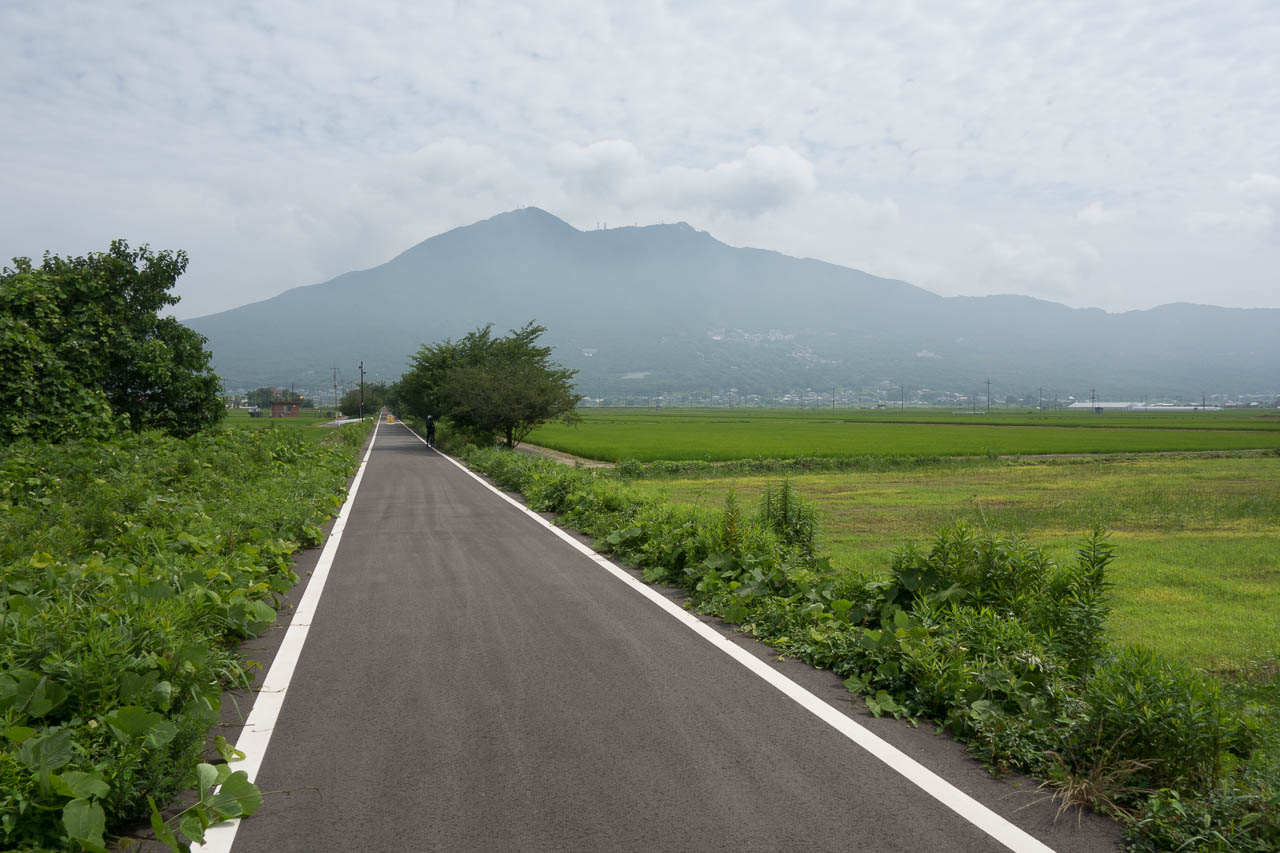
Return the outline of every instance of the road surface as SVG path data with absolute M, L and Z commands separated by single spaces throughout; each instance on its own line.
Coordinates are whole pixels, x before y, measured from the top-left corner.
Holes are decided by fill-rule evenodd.
M 1116 828 L 1102 820 L 1052 822 L 1054 808 L 1023 786 L 992 779 L 945 737 L 861 712 L 834 676 L 776 656 L 746 638 L 733 637 L 735 647 L 804 687 L 1029 833 L 1028 844 L 1004 842 L 932 796 L 508 501 L 423 443 L 402 424 L 381 424 L 256 779 L 268 796 L 261 812 L 237 826 L 234 851 L 411 850 L 747 850 L 986 851 L 1016 849 L 1091 851 L 1116 849 Z M 699 620 L 719 634 L 734 636 L 712 620 Z

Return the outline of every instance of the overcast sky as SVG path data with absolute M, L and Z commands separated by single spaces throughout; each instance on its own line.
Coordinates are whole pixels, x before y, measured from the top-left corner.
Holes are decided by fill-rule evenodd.
M 942 294 L 1016 293 L 1118 311 L 1184 301 L 1242 307 L 1280 307 L 1280 4 L 1274 0 L 1078 2 L 715 2 L 397 2 L 143 3 L 0 0 L 0 258 L 103 251 L 113 237 L 189 252 L 178 316 L 201 316 L 382 262 L 427 237 L 519 206 L 540 206 L 580 228 L 686 221 L 724 241 L 813 257 L 908 281 Z

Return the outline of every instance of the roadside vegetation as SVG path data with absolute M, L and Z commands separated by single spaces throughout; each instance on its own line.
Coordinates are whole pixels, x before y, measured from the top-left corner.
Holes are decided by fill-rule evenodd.
M 298 547 L 319 544 L 324 521 L 335 512 L 369 424 L 327 431 L 328 442 L 305 442 L 295 429 L 213 430 L 183 440 L 153 432 L 121 434 L 114 439 L 11 444 L 0 457 L 0 797 L 0 847 L 7 849 L 102 849 L 104 839 L 140 821 L 179 792 L 197 786 L 202 800 L 178 821 L 187 838 L 196 838 L 213 818 L 252 812 L 261 799 L 245 780 L 202 764 L 209 727 L 216 722 L 222 689 L 246 684 L 248 663 L 237 654 L 238 643 L 274 624 L 279 597 L 296 582 L 289 557 Z M 215 798 L 209 779 L 226 783 Z
M 1143 452 L 1227 451 L 1280 448 L 1280 419 L 1275 412 L 1107 413 L 1044 412 L 994 412 L 984 416 L 920 410 L 881 411 L 859 410 L 582 410 L 577 424 L 549 423 L 528 434 L 528 442 L 583 457 L 616 462 L 685 461 L 718 462 L 757 460 L 857 457 L 927 457 Z
M 1068 559 L 1081 532 L 1103 526 L 1122 555 L 1109 571 L 1113 610 L 1107 624 L 1108 637 L 1119 643 L 1142 643 L 1189 664 L 1215 671 L 1241 670 L 1280 657 L 1280 467 L 1280 455 L 1204 459 L 1195 457 L 1131 457 L 1107 460 L 972 460 L 844 472 L 785 471 L 797 493 L 813 504 L 823 525 L 822 545 L 836 567 L 884 577 L 893 555 L 904 543 L 926 541 L 940 529 L 962 522 L 978 530 L 997 531 L 1032 541 L 1060 560 Z M 733 465 L 722 476 L 669 474 L 665 465 L 620 467 L 637 493 L 681 503 L 716 508 L 733 491 L 741 500 L 753 501 L 782 474 L 740 471 Z
M 111 839 L 149 817 L 157 838 L 177 852 L 220 818 L 253 814 L 262 802 L 258 789 L 228 763 L 240 756 L 220 738 L 207 743 L 225 688 L 247 685 L 250 663 L 238 656 L 239 643 L 273 625 L 281 597 L 296 581 L 289 556 L 302 545 L 319 544 L 323 523 L 337 508 L 370 423 L 325 430 L 299 419 L 237 419 L 222 429 L 223 406 L 203 338 L 159 312 L 177 301 L 169 292 L 188 262 L 183 252 L 135 250 L 116 240 L 108 252 L 68 259 L 47 255 L 38 265 L 20 257 L 0 274 L 0 363 L 8 377 L 0 394 L 0 850 L 104 850 Z M 194 803 L 168 821 L 158 811 L 182 791 L 194 789 Z
M 1118 638 L 1108 626 L 1114 602 L 1123 597 L 1113 582 L 1140 536 L 1124 540 L 1102 531 L 1107 520 L 1088 510 L 1091 499 L 1101 508 L 1107 486 L 1099 481 L 1075 508 L 1065 507 L 1052 551 L 1031 543 L 1040 537 L 1032 520 L 1054 517 L 1053 508 L 1016 510 L 970 501 L 961 512 L 911 519 L 911 497 L 930 490 L 897 488 L 900 511 L 877 517 L 874 497 L 850 505 L 872 504 L 863 521 L 877 532 L 875 553 L 854 567 L 822 554 L 830 505 L 843 499 L 838 484 L 855 478 L 828 474 L 829 487 L 813 500 L 807 479 L 636 480 L 646 467 L 632 463 L 607 472 L 577 469 L 523 454 L 471 447 L 464 452 L 469 464 L 525 497 L 534 510 L 556 512 L 561 523 L 594 536 L 598 547 L 640 568 L 646 580 L 682 587 L 696 608 L 720 617 L 793 657 L 834 670 L 874 713 L 931 721 L 963 742 L 995 771 L 1023 771 L 1041 779 L 1063 808 L 1090 807 L 1122 820 L 1134 851 L 1196 850 L 1259 851 L 1280 849 L 1280 689 L 1274 649 L 1257 658 L 1226 643 L 1208 654 L 1219 663 L 1234 662 L 1232 677 L 1222 678 L 1194 665 L 1204 661 L 1128 641 L 1146 637 L 1133 625 L 1131 637 Z M 1275 523 L 1275 492 L 1257 484 L 1253 495 L 1226 497 L 1194 516 L 1267 527 Z M 918 477 L 943 489 L 963 487 L 971 474 L 1019 469 L 988 462 L 948 485 L 943 469 L 926 462 L 883 475 L 858 474 L 856 479 Z M 1171 488 L 1188 488 L 1196 476 L 1186 471 Z M 1199 502 L 1193 495 L 1166 499 L 1171 515 L 1180 500 Z M 1211 621 L 1184 630 L 1215 630 Z M 883 497 L 896 489 L 881 482 Z

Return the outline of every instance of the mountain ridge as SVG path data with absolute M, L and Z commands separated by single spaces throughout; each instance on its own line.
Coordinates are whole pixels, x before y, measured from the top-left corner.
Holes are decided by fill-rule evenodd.
M 501 331 L 534 319 L 546 326 L 558 360 L 579 370 L 579 388 L 590 396 L 729 389 L 763 394 L 808 387 L 873 388 L 888 381 L 917 388 L 966 388 L 988 376 L 1020 391 L 1048 384 L 1076 388 L 1105 387 L 1115 394 L 1192 395 L 1208 391 L 1268 393 L 1275 387 L 1280 345 L 1270 340 L 1280 323 L 1280 309 L 1241 309 L 1178 303 L 1119 313 L 1077 308 L 1018 294 L 943 297 L 915 285 L 812 258 L 794 258 L 772 250 L 730 246 L 684 222 L 582 231 L 539 208 L 522 208 L 428 237 L 380 265 L 285 291 L 268 299 L 185 321 L 210 339 L 216 368 L 230 388 L 287 382 L 315 387 L 328 385 L 329 365 L 363 359 L 374 377 L 396 379 L 420 344 L 461 335 L 490 321 Z

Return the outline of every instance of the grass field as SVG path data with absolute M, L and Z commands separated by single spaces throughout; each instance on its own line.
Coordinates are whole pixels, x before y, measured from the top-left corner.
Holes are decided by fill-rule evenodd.
M 295 418 L 271 418 L 267 416 L 250 419 L 247 410 L 229 410 L 223 425 L 227 428 L 240 429 L 282 429 L 297 432 L 309 441 L 317 443 L 332 435 L 334 428 L 325 425 L 335 419 L 327 414 L 327 410 L 313 409 L 302 409 L 299 416 Z
M 702 410 L 588 409 L 576 425 L 554 423 L 541 426 L 528 437 L 528 442 L 588 458 L 612 461 L 696 460 L 725 461 L 731 459 L 854 456 L 960 456 L 1280 449 L 1280 412 L 1085 413 L 1067 412 L 1038 413 L 994 411 L 988 416 L 933 410 Z
M 1273 664 L 1280 658 L 1280 457 L 1212 458 L 1158 457 L 1097 460 L 993 461 L 962 469 L 916 468 L 898 472 L 824 474 L 792 476 L 792 484 L 819 508 L 824 546 L 838 567 L 884 572 L 893 550 L 911 541 L 926 547 L 938 528 L 958 520 L 1023 537 L 1067 560 L 1078 537 L 1097 523 L 1111 531 L 1119 554 L 1112 571 L 1114 602 L 1108 630 L 1116 641 L 1142 643 L 1192 664 L 1215 670 L 1246 668 L 1254 663 Z M 774 476 L 638 479 L 635 487 L 679 501 L 719 507 L 731 488 L 746 502 L 753 502 Z

